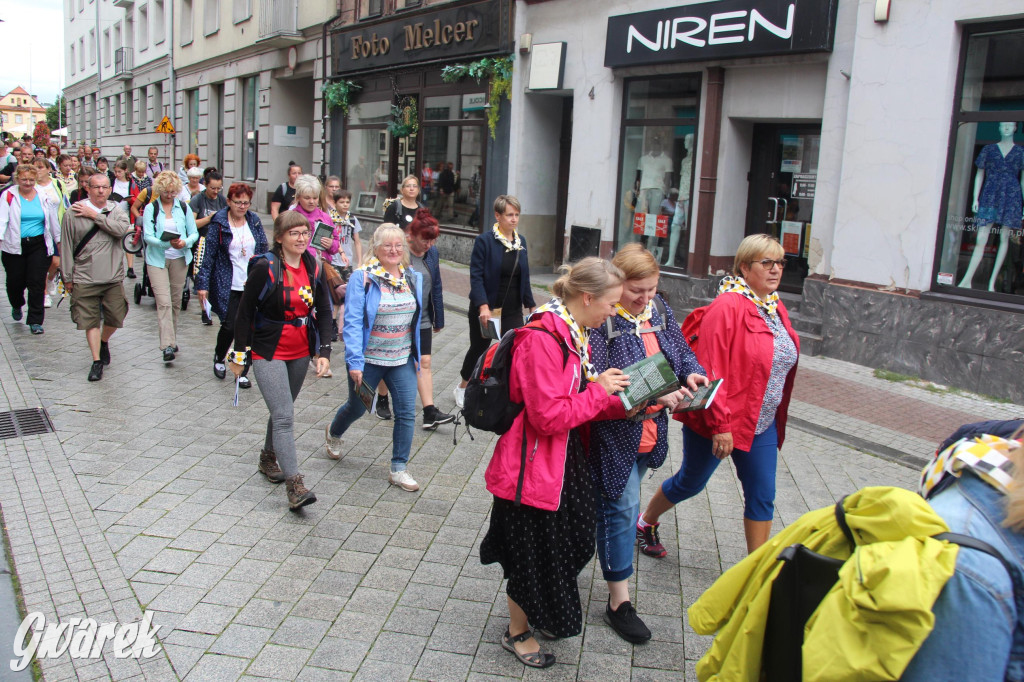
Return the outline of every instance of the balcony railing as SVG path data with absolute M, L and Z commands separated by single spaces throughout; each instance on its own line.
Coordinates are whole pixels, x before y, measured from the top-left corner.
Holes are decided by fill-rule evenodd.
M 258 42 L 270 41 L 272 44 L 283 45 L 295 44 L 303 41 L 302 35 L 298 28 L 298 0 L 260 0 L 260 9 Z
M 126 9 L 130 11 L 135 0 L 113 0 L 113 5 L 114 7 Z
M 114 77 L 123 80 L 127 80 L 132 78 L 133 61 L 133 49 L 128 47 L 120 47 L 115 50 L 114 59 Z

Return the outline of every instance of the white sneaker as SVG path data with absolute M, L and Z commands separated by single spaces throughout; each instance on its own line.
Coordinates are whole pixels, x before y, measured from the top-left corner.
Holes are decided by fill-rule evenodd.
M 52 306 L 52 302 L 51 295 L 49 294 L 45 294 L 44 297 L 44 308 L 51 308 Z
M 465 388 L 457 386 L 453 390 L 455 403 L 460 409 L 464 409 Z
M 325 429 L 325 434 L 326 450 L 328 455 L 331 459 L 338 460 L 342 457 L 342 441 L 341 437 L 335 437 L 330 434 L 329 425 Z
M 419 490 L 419 485 L 406 470 L 396 472 L 391 472 L 389 476 L 389 484 L 400 486 L 403 490 L 412 492 Z
M 52 279 L 54 280 L 49 280 L 47 285 L 46 294 L 51 295 L 57 295 L 57 285 L 56 278 Z

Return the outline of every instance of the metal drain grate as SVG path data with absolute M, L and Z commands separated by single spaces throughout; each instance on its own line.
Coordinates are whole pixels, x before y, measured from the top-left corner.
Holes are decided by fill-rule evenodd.
M 7 439 L 54 432 L 54 427 L 46 411 L 40 407 L 33 409 L 24 409 L 5 412 L 0 412 L 0 439 Z

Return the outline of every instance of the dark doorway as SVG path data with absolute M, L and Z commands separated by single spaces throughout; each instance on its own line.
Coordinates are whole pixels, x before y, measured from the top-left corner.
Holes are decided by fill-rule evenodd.
M 779 289 L 800 294 L 804 278 L 808 275 L 807 255 L 813 224 L 813 209 L 820 142 L 820 125 L 800 125 L 756 124 L 754 128 L 750 171 L 746 234 L 767 233 L 779 239 L 786 252 L 787 265 Z
M 557 184 L 557 190 L 555 224 L 556 229 L 555 250 L 555 265 L 561 264 L 564 259 L 567 211 L 567 201 L 572 141 L 573 113 L 573 100 L 570 96 L 562 99 L 563 104 L 562 109 L 560 141 L 559 166 Z

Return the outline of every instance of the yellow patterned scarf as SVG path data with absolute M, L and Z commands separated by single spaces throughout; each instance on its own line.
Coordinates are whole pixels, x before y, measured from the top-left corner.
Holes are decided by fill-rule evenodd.
M 644 310 L 639 314 L 634 316 L 624 307 L 620 304 L 616 303 L 615 308 L 617 314 L 633 324 L 635 328 L 635 333 L 639 338 L 641 335 L 641 328 L 644 322 L 651 320 L 653 311 L 653 300 L 647 302 L 647 304 Z
M 965 468 L 969 469 L 1002 494 L 1007 494 L 1014 488 L 1013 477 L 1013 464 L 1009 454 L 1020 445 L 1020 441 L 984 434 L 973 438 L 960 440 L 948 447 L 923 469 L 919 485 L 919 492 L 925 499 L 929 498 L 933 490 L 949 475 L 959 478 Z
M 722 279 L 717 293 L 738 293 L 749 299 L 759 308 L 763 309 L 770 315 L 775 315 L 779 299 L 777 292 L 773 292 L 764 300 L 760 299 L 750 288 L 742 277 L 728 275 Z
M 520 238 L 516 230 L 513 231 L 513 238 L 511 242 L 501 233 L 497 223 L 494 223 L 492 229 L 492 233 L 499 242 L 505 247 L 506 251 L 518 251 L 523 249 Z
M 545 312 L 549 312 L 555 314 L 567 324 L 575 347 L 580 356 L 584 373 L 588 381 L 595 381 L 598 375 L 595 368 L 589 358 L 589 330 L 578 324 L 560 298 L 556 297 L 535 309 L 531 319 Z
M 381 263 L 376 257 L 373 257 L 361 268 L 368 273 L 375 276 L 384 281 L 391 287 L 396 290 L 401 292 L 405 290 L 407 286 L 406 277 L 406 271 L 403 265 L 399 264 L 399 277 L 396 279 L 393 275 L 386 271 Z

